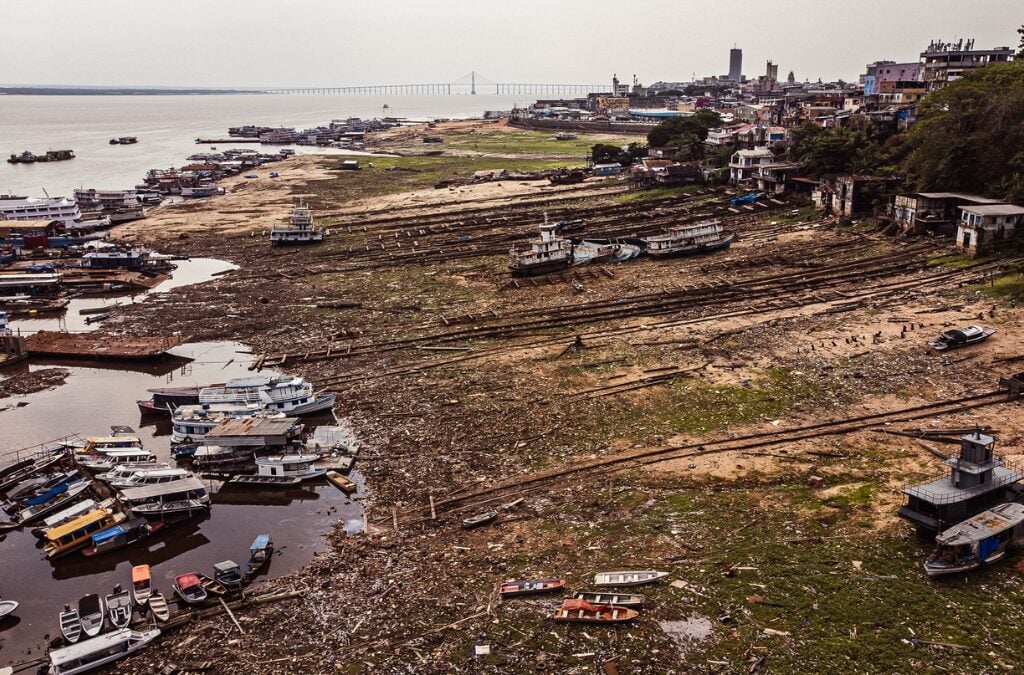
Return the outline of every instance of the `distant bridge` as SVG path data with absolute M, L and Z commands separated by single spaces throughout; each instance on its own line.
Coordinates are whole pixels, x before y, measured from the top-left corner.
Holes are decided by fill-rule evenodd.
M 421 95 L 488 94 L 507 95 L 528 94 L 533 95 L 584 96 L 588 94 L 609 91 L 610 87 L 606 84 L 501 83 L 489 80 L 481 76 L 474 71 L 451 83 L 386 84 L 330 87 L 291 87 L 266 89 L 261 91 L 276 94 L 345 94 L 368 95 Z

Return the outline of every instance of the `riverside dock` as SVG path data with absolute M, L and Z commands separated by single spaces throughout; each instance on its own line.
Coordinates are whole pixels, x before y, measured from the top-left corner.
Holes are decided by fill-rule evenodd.
M 83 334 L 62 332 L 40 331 L 26 339 L 29 355 L 42 355 L 58 357 L 132 360 L 143 360 L 157 358 L 181 342 L 175 337 L 145 337 L 104 335 L 93 333 Z

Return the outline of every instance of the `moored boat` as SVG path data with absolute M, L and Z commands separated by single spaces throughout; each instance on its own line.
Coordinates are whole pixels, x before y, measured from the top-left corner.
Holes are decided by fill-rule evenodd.
M 17 609 L 20 604 L 16 601 L 10 600 L 0 600 L 0 619 L 12 614 Z
M 125 657 L 143 648 L 159 636 L 162 631 L 154 628 L 143 631 L 124 629 L 89 639 L 67 647 L 51 650 L 49 654 L 51 675 L 73 675 L 95 669 Z
M 121 585 L 116 585 L 112 593 L 106 596 L 105 603 L 107 608 L 108 616 L 111 625 L 117 628 L 126 628 L 130 622 L 132 613 L 132 603 L 129 591 L 122 589 Z
M 112 508 L 98 508 L 68 522 L 47 531 L 44 536 L 44 552 L 47 558 L 57 558 L 87 546 L 93 534 L 125 520 L 125 514 L 112 511 Z
M 637 611 L 628 608 L 611 605 L 594 605 L 582 599 L 565 599 L 552 618 L 557 622 L 566 622 L 606 624 L 624 623 L 635 619 L 639 615 Z
M 632 608 L 642 607 L 645 600 L 643 595 L 633 594 L 623 594 L 600 592 L 579 591 L 574 593 L 572 597 L 576 599 L 581 599 L 595 605 L 613 605 Z
M 328 481 L 347 494 L 351 494 L 357 491 L 357 484 L 353 481 L 340 473 L 329 469 L 325 474 Z
M 239 565 L 231 560 L 227 560 L 214 564 L 214 580 L 224 586 L 229 591 L 239 590 L 244 585 L 244 579 Z
M 82 628 L 78 610 L 73 608 L 69 605 L 65 605 L 64 609 L 59 616 L 59 627 L 62 635 L 66 641 L 73 644 L 80 639 L 82 632 Z
M 553 591 L 564 587 L 565 583 L 565 579 L 538 579 L 536 580 L 518 580 L 503 583 L 499 590 L 500 595 L 504 597 L 511 597 L 521 595 L 535 594 Z
M 668 572 L 649 570 L 637 570 L 635 571 L 617 571 L 601 573 L 596 574 L 594 580 L 595 585 L 602 586 L 627 586 L 640 585 L 652 583 L 668 576 Z
M 267 534 L 260 534 L 254 540 L 250 546 L 250 556 L 243 576 L 248 580 L 254 576 L 264 567 L 269 563 L 274 551 L 274 547 L 271 535 Z
M 212 595 L 221 596 L 227 594 L 228 589 L 224 584 L 205 574 L 197 571 L 194 575 L 199 579 L 200 583 L 207 593 Z
M 68 522 L 97 508 L 108 508 L 112 506 L 114 502 L 110 499 L 97 504 L 93 499 L 86 499 L 70 506 L 44 519 L 43 525 L 31 530 L 32 534 L 38 539 L 43 539 L 47 530 Z
M 89 594 L 80 599 L 78 605 L 78 611 L 82 632 L 86 637 L 93 637 L 99 634 L 103 629 L 105 622 L 105 608 L 102 600 L 98 594 Z
M 1019 545 L 1024 538 L 1024 505 L 1012 502 L 1002 504 L 972 517 L 940 533 L 936 538 L 937 545 L 934 552 L 924 565 L 926 573 L 931 577 L 967 572 L 1002 559 L 1011 547 Z
M 66 490 L 62 492 L 46 503 L 26 508 L 12 516 L 12 523 L 19 527 L 28 525 L 75 502 L 90 487 L 91 482 L 87 480 L 79 480 L 68 485 Z
M 189 573 L 176 576 L 172 586 L 173 592 L 177 595 L 185 602 L 189 604 L 201 604 L 207 599 L 208 595 L 207 591 L 202 584 L 200 578 L 194 573 Z
M 143 518 L 135 518 L 129 521 L 117 524 L 92 535 L 90 545 L 81 551 L 85 557 L 94 557 L 135 544 L 147 538 L 161 529 L 166 524 L 162 522 L 149 522 Z
M 142 564 L 133 566 L 131 571 L 132 583 L 131 592 L 134 603 L 140 607 L 145 605 L 150 599 L 152 595 L 152 587 L 151 570 L 149 565 Z
M 161 622 L 167 621 L 170 615 L 167 601 L 163 594 L 158 591 L 153 591 L 149 597 L 148 606 L 155 619 Z
M 0 474 L 0 494 L 5 491 L 32 476 L 47 470 L 57 464 L 66 454 L 64 447 L 53 450 L 46 451 L 33 459 L 23 460 L 7 467 Z

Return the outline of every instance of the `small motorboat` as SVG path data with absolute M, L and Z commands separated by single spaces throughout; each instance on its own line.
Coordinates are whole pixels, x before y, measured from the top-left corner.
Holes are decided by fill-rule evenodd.
M 227 560 L 214 564 L 214 581 L 221 584 L 229 591 L 234 591 L 240 589 L 244 583 L 244 579 L 239 565 L 230 560 Z
M 106 603 L 108 616 L 111 624 L 117 628 L 126 628 L 130 622 L 132 613 L 132 603 L 129 591 L 125 590 L 119 585 L 115 585 L 113 592 L 106 597 Z
M 564 600 L 562 604 L 555 613 L 553 620 L 561 622 L 592 623 L 604 624 L 628 622 L 636 618 L 640 613 L 632 609 L 611 605 L 594 605 L 582 599 L 573 598 Z
M 80 619 L 82 632 L 88 637 L 95 637 L 102 631 L 105 621 L 105 610 L 103 601 L 98 594 L 89 594 L 80 599 L 78 606 L 78 612 Z
M 325 474 L 328 481 L 347 494 L 351 494 L 357 491 L 357 487 L 356 483 L 338 472 L 337 471 L 329 470 Z
M 462 521 L 462 527 L 465 529 L 471 529 L 494 521 L 497 519 L 498 515 L 497 511 L 492 510 L 475 515 L 467 518 Z
M 642 607 L 645 601 L 644 596 L 636 594 L 623 594 L 600 592 L 593 592 L 581 591 L 573 594 L 573 599 L 582 599 L 596 605 L 611 605 L 634 608 Z
M 964 328 L 951 330 L 943 332 L 938 338 L 929 344 L 937 351 L 943 351 L 967 346 L 985 341 L 995 333 L 997 329 L 985 329 L 976 325 L 972 325 Z
M 522 580 L 507 582 L 502 584 L 499 591 L 503 597 L 542 593 L 556 590 L 565 586 L 565 579 L 540 579 L 538 580 Z
M 145 564 L 134 566 L 131 571 L 132 583 L 132 597 L 135 604 L 141 607 L 147 603 L 152 595 L 151 572 L 150 566 Z
M 648 570 L 642 570 L 638 571 L 620 571 L 600 573 L 596 574 L 594 580 L 595 585 L 600 586 L 631 586 L 652 583 L 668 576 L 668 572 Z
M 18 608 L 19 604 L 17 601 L 9 600 L 0 600 L 0 618 L 3 618 L 11 614 Z
M 78 611 L 69 605 L 65 605 L 64 609 L 59 616 L 59 624 L 61 633 L 66 641 L 73 644 L 78 641 L 81 636 L 82 628 Z
M 170 615 L 167 601 L 159 591 L 155 590 L 150 595 L 148 603 L 149 608 L 156 620 L 163 622 L 167 621 Z
M 1003 559 L 1010 549 L 1024 544 L 1024 505 L 1010 501 L 991 508 L 939 533 L 936 537 L 937 548 L 923 566 L 929 578 L 967 572 Z
M 228 589 L 224 584 L 202 573 L 198 572 L 194 575 L 199 579 L 202 586 L 207 592 L 209 594 L 219 596 L 227 595 Z
M 246 566 L 244 576 L 248 581 L 259 572 L 262 568 L 268 564 L 274 552 L 274 547 L 270 534 L 260 534 L 255 538 L 250 547 L 250 558 Z
M 173 591 L 177 595 L 185 602 L 189 604 L 200 604 L 206 601 L 208 594 L 199 577 L 194 573 L 188 573 L 176 577 L 172 587 Z M 150 604 L 152 605 L 153 599 L 151 596 Z

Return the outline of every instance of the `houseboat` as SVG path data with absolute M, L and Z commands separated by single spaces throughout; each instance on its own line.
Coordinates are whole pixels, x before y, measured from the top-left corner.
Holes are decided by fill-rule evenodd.
M 68 522 L 97 508 L 110 508 L 114 504 L 113 500 L 108 500 L 98 503 L 88 498 L 71 505 L 62 510 L 57 512 L 50 516 L 45 518 L 41 526 L 32 529 L 32 534 L 38 539 L 43 539 L 47 531 L 60 525 Z
M 168 483 L 193 476 L 189 470 L 181 468 L 154 468 L 152 469 L 137 469 L 126 477 L 119 477 L 108 481 L 112 488 L 126 488 Z
M 327 469 L 323 467 L 317 467 L 313 464 L 320 459 L 319 455 L 294 454 L 288 455 L 261 457 L 256 459 L 257 474 L 248 475 L 236 475 L 228 482 L 234 485 L 279 486 L 287 486 L 296 485 L 301 482 L 321 478 L 326 474 Z
M 172 445 L 193 444 L 201 444 L 207 434 L 225 419 L 252 417 L 264 412 L 262 405 L 255 403 L 238 404 L 234 403 L 222 404 L 184 405 L 176 408 L 172 414 L 172 426 L 171 441 Z
M 937 547 L 932 555 L 923 565 L 929 577 L 934 577 L 965 572 L 1002 559 L 1011 547 L 1019 545 L 1024 536 L 1024 504 L 1010 502 L 1002 504 L 972 517 L 940 533 L 936 538 Z
M 288 224 L 274 224 L 270 233 L 270 240 L 272 245 L 282 245 L 316 243 L 322 242 L 324 237 L 324 228 L 314 227 L 312 212 L 310 208 L 300 201 L 295 205 Z
M 50 674 L 55 675 L 73 675 L 95 669 L 123 658 L 142 649 L 158 637 L 162 631 L 156 628 L 140 631 L 126 628 L 79 642 L 70 646 L 51 650 L 49 654 L 50 662 Z
M 141 462 L 139 463 L 129 463 L 118 465 L 109 471 L 100 473 L 95 476 L 96 479 L 110 484 L 129 478 L 138 471 L 142 470 L 165 469 L 171 469 L 171 465 L 165 462 Z
M 213 196 L 217 196 L 225 194 L 225 189 L 215 184 L 201 184 L 190 187 L 182 187 L 179 192 L 183 198 L 205 198 Z
M 210 499 L 205 486 L 198 478 L 192 476 L 171 482 L 121 489 L 118 494 L 121 501 L 136 515 L 159 518 L 175 514 L 189 514 L 209 509 Z
M 113 247 L 89 252 L 82 255 L 80 261 L 80 266 L 85 269 L 116 269 L 139 270 L 162 270 L 173 269 L 173 265 L 163 258 L 155 257 L 152 251 L 144 248 L 119 248 Z
M 124 448 L 107 450 L 93 455 L 76 455 L 76 460 L 81 467 L 96 473 L 109 471 L 122 464 L 133 463 L 156 463 L 157 457 L 153 452 L 140 448 Z
M 225 384 L 208 386 L 199 391 L 199 404 L 243 404 L 256 403 L 268 410 L 282 412 L 288 415 L 305 415 L 329 410 L 333 407 L 336 396 L 333 392 L 316 394 L 311 383 L 301 377 L 284 375 L 274 377 L 258 376 L 232 379 Z
M 125 520 L 125 514 L 114 511 L 110 508 L 97 508 L 77 518 L 47 531 L 44 536 L 44 552 L 47 558 L 53 559 L 75 551 L 88 545 L 93 534 Z
M 663 234 L 647 237 L 641 239 L 647 254 L 656 257 L 670 257 L 702 254 L 729 248 L 734 238 L 733 234 L 727 233 L 719 221 L 708 221 L 696 224 L 672 226 Z
M 200 387 L 190 387 L 154 388 L 147 391 L 153 396 L 146 400 L 138 400 L 137 404 L 141 414 L 169 414 L 182 405 L 191 405 L 198 404 Z
M 7 162 L 13 164 L 24 163 L 26 164 L 35 163 L 39 158 L 33 153 L 27 150 L 19 154 L 13 154 L 8 158 Z
M 203 445 L 196 448 L 191 457 L 193 465 L 198 469 L 207 469 L 216 471 L 253 465 L 254 461 L 254 456 L 251 448 L 210 445 Z
M 514 276 L 529 276 L 549 273 L 565 269 L 572 265 L 574 259 L 573 244 L 568 240 L 559 236 L 556 232 L 558 224 L 549 222 L 545 213 L 545 220 L 540 226 L 540 240 L 532 242 L 529 250 L 520 251 L 515 248 L 510 249 L 510 259 L 509 269 Z

